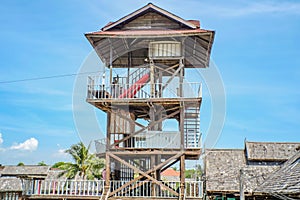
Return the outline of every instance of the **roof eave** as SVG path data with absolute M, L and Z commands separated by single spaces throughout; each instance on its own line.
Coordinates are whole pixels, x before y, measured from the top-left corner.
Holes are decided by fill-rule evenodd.
M 149 37 L 153 38 L 158 37 L 166 37 L 166 35 L 169 37 L 183 36 L 187 36 L 206 35 L 211 35 L 212 39 L 214 39 L 214 31 L 207 31 L 203 32 L 199 32 L 183 33 L 179 33 L 161 34 L 154 34 L 150 32 L 148 33 L 150 34 L 137 34 L 139 33 L 133 34 L 116 34 L 109 32 L 108 33 L 102 32 L 98 32 L 98 35 L 97 32 L 91 33 L 86 33 L 85 35 L 89 41 L 91 42 L 89 39 L 93 37 L 96 38 L 128 38 L 145 37 Z M 212 46 L 213 41 L 211 41 L 211 45 L 209 46 Z

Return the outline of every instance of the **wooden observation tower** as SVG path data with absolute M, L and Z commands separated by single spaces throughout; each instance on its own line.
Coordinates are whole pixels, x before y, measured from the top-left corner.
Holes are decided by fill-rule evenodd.
M 187 186 L 184 175 L 185 169 L 185 160 L 198 160 L 201 153 L 200 138 L 200 107 L 202 99 L 201 83 L 188 81 L 187 70 L 195 70 L 208 67 L 214 35 L 214 31 L 200 29 L 200 22 L 195 20 L 185 20 L 150 3 L 115 22 L 110 22 L 99 31 L 85 34 L 87 38 L 106 67 L 105 73 L 89 78 L 87 98 L 87 102 L 103 111 L 107 114 L 106 138 L 97 142 L 96 146 L 98 155 L 106 159 L 105 194 L 107 198 L 120 197 L 143 197 L 160 198 L 164 197 L 181 199 L 189 197 L 187 193 L 187 188 L 195 187 L 195 184 Z M 173 183 L 161 179 L 160 173 L 179 161 L 180 171 L 180 181 Z M 197 73 L 191 73 L 193 79 L 197 80 Z

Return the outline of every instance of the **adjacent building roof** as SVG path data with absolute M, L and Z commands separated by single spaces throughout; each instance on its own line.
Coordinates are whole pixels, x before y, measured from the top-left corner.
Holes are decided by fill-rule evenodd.
M 170 176 L 179 177 L 180 176 L 180 172 L 173 169 L 173 168 L 169 168 L 167 169 L 160 174 L 163 176 Z
M 61 176 L 61 175 L 64 171 L 65 170 L 55 169 L 50 169 L 48 172 L 47 177 L 44 179 L 49 180 L 66 180 L 67 178 L 65 175 Z
M 1 172 L 1 176 L 6 176 L 23 177 L 34 177 L 38 178 L 41 177 L 46 177 L 50 168 L 50 166 L 34 166 L 27 165 L 23 166 L 5 166 L 3 170 Z
M 21 192 L 22 190 L 22 183 L 20 179 L 15 177 L 11 177 L 7 178 L 1 177 L 0 180 L 0 192 Z
M 300 143 L 290 143 L 286 142 L 282 143 L 276 142 L 278 143 L 270 142 L 247 142 L 245 143 L 245 147 L 247 158 L 248 160 L 253 161 L 285 161 L 291 157 L 291 156 L 297 152 L 297 149 L 300 150 Z
M 241 173 L 244 188 L 244 192 L 251 193 L 253 193 L 259 185 L 263 183 L 267 178 L 267 177 L 275 171 L 279 169 L 281 167 L 278 165 L 260 165 L 262 166 L 254 165 L 249 165 L 251 166 L 247 166 L 241 169 L 240 173 Z
M 285 163 L 283 164 L 281 168 L 274 172 L 269 176 L 265 182 L 260 185 L 257 189 L 258 192 L 261 192 L 273 194 L 279 194 L 296 195 L 300 196 L 300 151 L 298 151 Z
M 240 169 L 245 167 L 246 162 L 245 157 L 244 150 L 230 149 L 212 149 L 206 151 L 205 162 L 205 167 L 206 189 L 209 192 L 220 192 L 224 191 L 231 192 L 235 192 L 239 191 L 239 183 Z
M 244 191 L 249 193 L 266 192 L 264 193 L 271 192 L 289 193 L 287 194 L 296 193 L 300 195 L 300 143 L 283 143 L 261 142 L 245 142 L 245 150 L 229 149 L 212 149 L 206 151 L 205 164 L 205 168 L 206 186 L 207 192 L 218 193 L 238 193 L 240 190 L 240 183 L 242 180 L 244 187 Z

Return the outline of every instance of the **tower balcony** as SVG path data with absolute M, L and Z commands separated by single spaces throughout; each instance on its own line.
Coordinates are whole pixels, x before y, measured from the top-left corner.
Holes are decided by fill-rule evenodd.
M 169 83 L 151 83 L 146 80 L 141 80 L 141 79 L 134 83 L 129 84 L 125 83 L 109 84 L 101 84 L 101 77 L 93 76 L 88 77 L 87 98 L 88 102 L 98 101 L 106 102 L 104 101 L 116 102 L 123 101 L 121 100 L 145 101 L 145 99 L 189 99 L 196 98 L 200 99 L 202 96 L 202 84 L 198 82 L 188 82 L 178 83 L 178 81 L 174 80 Z M 123 77 L 118 77 L 121 79 Z
M 111 150 L 119 151 L 128 150 L 145 150 L 149 149 L 166 150 L 164 151 L 171 150 L 181 149 L 180 135 L 180 131 L 144 131 L 112 147 Z M 196 150 L 201 148 L 201 134 L 198 132 L 192 132 L 194 133 L 189 132 L 184 135 L 184 150 Z M 96 150 L 97 154 L 102 154 L 106 152 L 107 148 L 107 142 L 106 138 L 95 141 Z M 111 134 L 110 145 L 112 145 L 116 142 L 115 138 L 123 139 L 124 135 L 122 134 Z

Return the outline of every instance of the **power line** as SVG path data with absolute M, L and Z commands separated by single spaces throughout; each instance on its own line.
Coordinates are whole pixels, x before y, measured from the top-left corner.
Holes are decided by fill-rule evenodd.
M 4 81 L 0 81 L 0 84 L 5 84 L 12 83 L 23 82 L 32 81 L 48 79 L 58 78 L 74 76 L 81 75 L 97 73 L 101 72 L 103 71 L 95 71 L 93 72 L 86 72 L 78 73 L 64 74 L 48 76 L 40 77 L 28 78 L 24 79 L 20 79 Z

